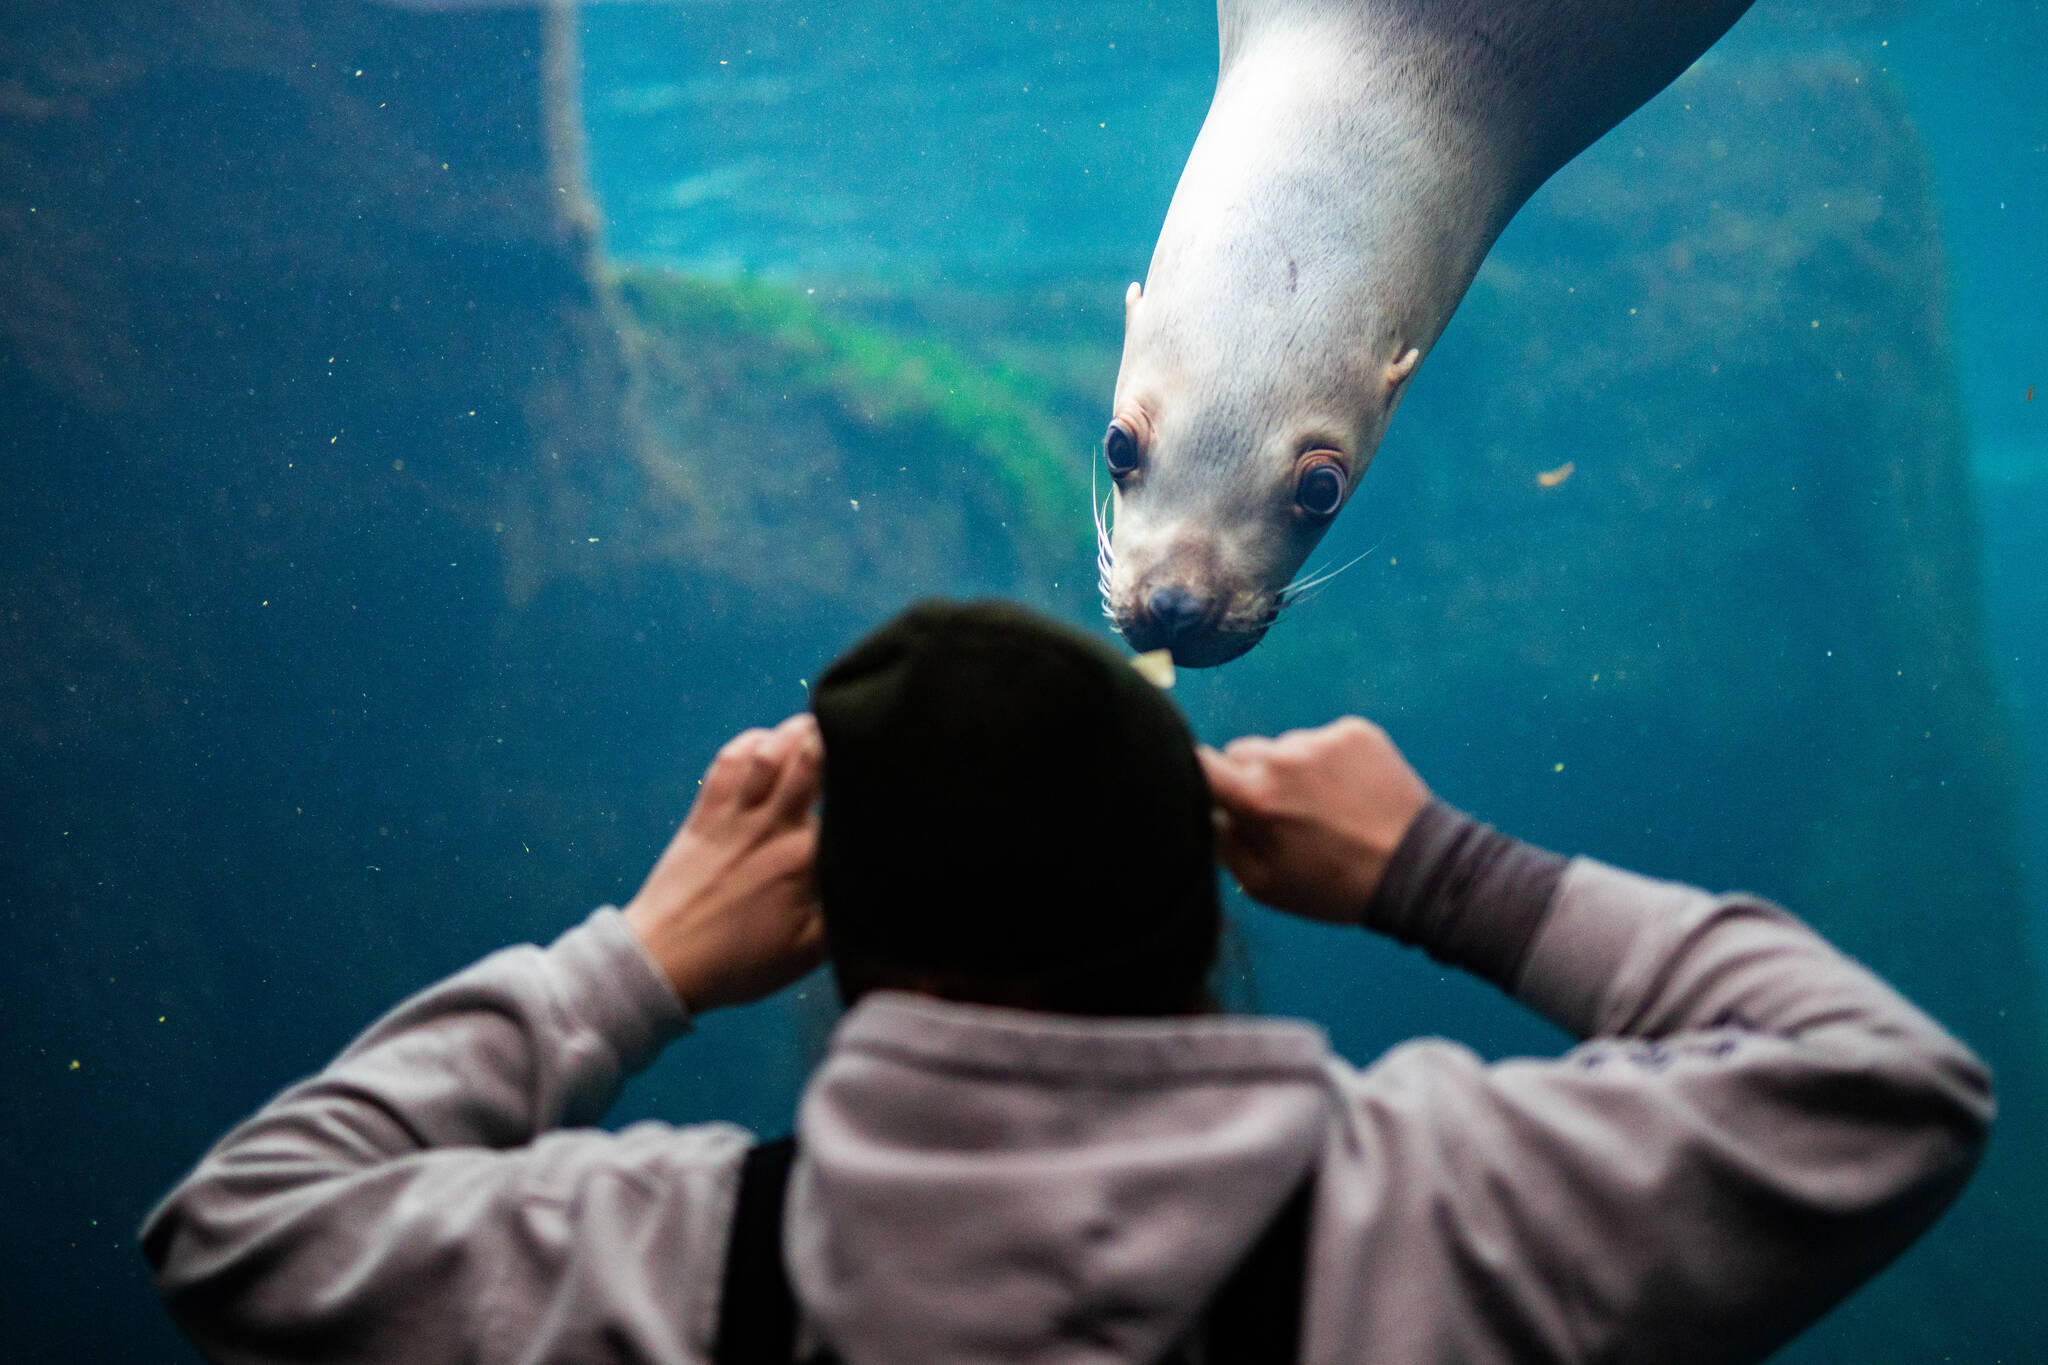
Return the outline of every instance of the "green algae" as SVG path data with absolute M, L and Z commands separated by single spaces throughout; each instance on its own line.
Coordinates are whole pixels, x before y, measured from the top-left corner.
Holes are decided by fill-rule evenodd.
M 636 325 L 670 345 L 721 348 L 736 357 L 745 382 L 825 394 L 868 427 L 916 434 L 916 445 L 928 455 L 959 458 L 998 481 L 1020 542 L 1062 546 L 1080 540 L 1088 523 L 1078 515 L 1089 496 L 1081 474 L 1087 463 L 1080 441 L 1050 416 L 1019 377 L 983 368 L 938 339 L 905 335 L 835 316 L 795 287 L 752 278 L 724 281 L 686 276 L 657 268 L 623 266 L 612 275 L 613 290 Z

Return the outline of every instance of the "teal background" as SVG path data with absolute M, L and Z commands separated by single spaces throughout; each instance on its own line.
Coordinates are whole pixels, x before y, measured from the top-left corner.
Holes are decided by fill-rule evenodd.
M 637 885 L 722 738 L 803 706 L 807 681 L 851 636 L 918 594 L 1000 592 L 1096 624 L 1086 499 L 1119 351 L 1123 283 L 1140 276 L 1215 75 L 1214 13 L 1198 1 L 952 4 L 687 1 L 546 7 L 296 0 L 20 0 L 0 22 L 0 955 L 0 1209 L 9 1359 L 190 1360 L 152 1298 L 132 1229 L 216 1135 L 407 992 L 508 941 L 545 938 Z M 1777 896 L 1892 977 L 1995 1061 L 2005 1110 L 1989 1165 L 1929 1241 L 1785 1353 L 1793 1361 L 2025 1363 L 2048 1337 L 2036 1281 L 2048 1257 L 2048 1061 L 2040 1025 L 2048 931 L 2048 10 L 2034 0 L 1764 3 L 1692 73 L 1544 188 L 1511 228 L 1425 368 L 1325 554 L 1365 559 L 1240 664 L 1182 678 L 1175 694 L 1209 740 L 1363 712 L 1385 723 L 1442 795 L 1520 835 L 1657 873 Z M 1222 984 L 1232 1005 L 1314 1016 L 1357 1062 L 1414 1033 L 1445 1033 L 1492 1055 L 1556 1049 L 1562 1039 L 1489 990 L 1394 947 L 1236 903 Z M 834 1012 L 816 979 L 771 1002 L 713 1017 L 628 1090 L 612 1120 L 729 1118 L 779 1132 Z M 1545 492 L 1533 475 L 1570 459 L 1574 478 Z

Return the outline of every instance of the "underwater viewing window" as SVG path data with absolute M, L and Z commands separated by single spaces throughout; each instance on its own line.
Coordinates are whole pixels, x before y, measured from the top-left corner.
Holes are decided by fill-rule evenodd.
M 1184 270 L 1181 296 L 1206 299 L 1150 355 L 1203 356 L 1198 420 L 1122 373 L 1167 217 L 1219 81 L 1217 11 L 1204 0 L 919 3 L 779 0 L 340 0 L 321 6 L 22 0 L 0 17 L 0 482 L 0 744 L 3 1079 L 17 1124 L 0 1183 L 20 1233 L 1 1248 L 24 1359 L 195 1360 L 157 1305 L 133 1232 L 150 1206 L 230 1124 L 317 1067 L 390 1004 L 511 942 L 549 942 L 596 906 L 630 898 L 728 737 L 808 708 L 824 665 L 858 635 L 924 596 L 1011 598 L 1136 655 L 1207 744 L 1361 715 L 1381 724 L 1442 800 L 1545 848 L 1781 902 L 1934 1015 L 1993 1066 L 2003 1111 L 1982 1171 L 1932 1235 L 1776 1358 L 1796 1362 L 2028 1360 L 2048 1334 L 2035 1286 L 2048 1242 L 2048 514 L 2048 18 L 2032 0 L 1764 0 L 1666 88 L 1551 177 L 1489 242 L 1440 335 L 1401 313 L 1354 356 L 1270 302 L 1298 290 L 1363 316 L 1336 186 L 1218 270 Z M 1559 1054 L 1567 1037 L 1491 986 L 1387 941 L 1262 909 L 1228 880 L 1216 993 L 1229 1011 L 1309 1017 L 1360 1067 L 1413 1037 L 1449 1037 L 1486 1059 Z M 707 1019 L 630 1086 L 604 1123 L 729 1121 L 780 1134 L 842 1011 L 826 976 Z M 1193 486 L 1303 554 L 1253 587 L 1110 589 L 1148 477 L 1167 499 Z M 1320 411 L 1262 443 L 1224 425 L 1265 398 L 1254 377 L 1356 379 L 1374 418 Z M 1173 475 L 1160 452 L 1196 428 L 1219 448 Z M 1293 167 L 1256 138 L 1228 166 Z M 1425 245 L 1474 230 L 1418 215 Z

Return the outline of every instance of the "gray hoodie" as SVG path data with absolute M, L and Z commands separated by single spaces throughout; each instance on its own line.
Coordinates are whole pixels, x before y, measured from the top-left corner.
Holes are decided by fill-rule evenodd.
M 1529 940 L 1502 986 L 1587 1042 L 1560 1058 L 1487 1063 L 1450 1041 L 1413 1041 L 1358 1071 L 1306 1023 L 1246 1017 L 1097 1022 L 878 994 L 847 1014 L 803 1097 L 784 1244 L 809 1339 L 829 1341 L 847 1362 L 1145 1362 L 1169 1349 L 1304 1174 L 1317 1168 L 1303 1334 L 1306 1362 L 1711 1361 L 1754 1359 L 1816 1317 L 1923 1231 L 1962 1187 L 1993 1113 L 1985 1068 L 1936 1024 L 1780 910 L 1575 860 L 1528 924 L 1500 924 L 1515 898 L 1396 906 L 1406 939 Z M 606 908 L 544 949 L 505 949 L 402 1004 L 319 1074 L 291 1088 L 227 1135 L 149 1217 L 142 1235 L 171 1312 L 221 1361 L 706 1362 L 745 1132 L 729 1125 L 591 1130 L 626 1078 L 686 1027 L 686 1014 L 617 913 Z

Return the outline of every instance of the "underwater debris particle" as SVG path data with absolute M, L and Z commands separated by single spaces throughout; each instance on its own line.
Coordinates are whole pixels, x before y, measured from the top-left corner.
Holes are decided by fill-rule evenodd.
M 858 512 L 860 505 L 858 499 L 849 499 L 850 506 L 852 510 Z
M 81 1068 L 81 1064 L 78 1059 L 71 1060 L 67 1069 L 70 1071 L 77 1071 Z
M 1554 764 L 1553 772 L 1560 773 L 1564 770 L 1564 765 L 1561 761 Z
M 2025 401 L 2029 403 L 2034 402 L 2035 385 L 2029 385 L 2025 394 Z
M 1557 487 L 1570 478 L 1575 471 L 1575 462 L 1568 461 L 1556 468 L 1540 472 L 1536 476 L 1538 484 L 1545 488 Z
M 1174 685 L 1176 674 L 1170 650 L 1163 648 L 1136 655 L 1131 660 L 1131 665 L 1144 679 L 1162 690 L 1169 689 Z

